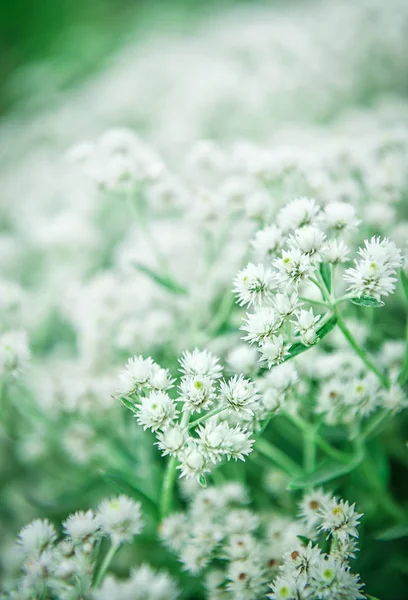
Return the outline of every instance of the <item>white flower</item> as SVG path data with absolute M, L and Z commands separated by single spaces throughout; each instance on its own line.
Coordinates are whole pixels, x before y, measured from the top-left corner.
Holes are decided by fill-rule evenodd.
M 176 455 L 182 448 L 186 442 L 187 436 L 186 432 L 180 425 L 176 424 L 169 427 L 163 432 L 159 432 L 157 436 L 158 441 L 157 444 L 162 453 L 163 456 L 170 455 Z
M 354 537 L 358 537 L 358 533 L 357 528 L 359 524 L 359 520 L 363 515 L 355 512 L 355 504 L 349 505 L 348 501 L 339 500 L 339 501 L 334 498 L 324 505 L 321 510 L 321 517 L 322 521 L 319 529 L 323 531 L 327 531 L 330 535 L 342 541 L 346 541 L 349 536 Z
M 321 219 L 328 229 L 338 232 L 350 231 L 356 229 L 360 222 L 356 217 L 355 207 L 350 204 L 343 202 L 331 202 L 325 206 L 322 214 Z
M 227 454 L 228 458 L 232 458 L 235 460 L 240 460 L 245 461 L 246 456 L 251 453 L 254 440 L 250 439 L 250 433 L 243 430 L 237 425 L 234 429 L 228 428 L 225 442 L 227 450 Z
M 274 225 L 270 225 L 257 232 L 254 239 L 252 240 L 252 244 L 256 258 L 260 261 L 264 261 L 277 253 L 281 248 L 284 237 L 282 231 Z
M 299 505 L 299 515 L 305 523 L 307 527 L 311 530 L 321 523 L 322 517 L 321 512 L 322 508 L 330 502 L 332 498 L 331 494 L 325 492 L 321 489 L 317 489 L 304 495 Z
M 311 264 L 309 256 L 303 253 L 297 248 L 287 251 L 283 250 L 280 258 L 274 259 L 273 264 L 277 270 L 274 274 L 274 278 L 278 285 L 287 289 L 296 288 L 298 284 L 306 280 L 314 271 L 314 266 Z
M 181 451 L 179 457 L 180 463 L 177 468 L 180 469 L 181 473 L 180 477 L 194 478 L 193 477 L 198 478 L 209 470 L 207 461 L 203 451 L 197 444 L 191 443 Z
M 364 261 L 362 262 L 356 262 L 356 268 L 347 269 L 344 276 L 345 280 L 349 283 L 348 292 L 358 297 L 365 296 L 374 298 L 379 301 L 382 296 L 389 296 L 394 290 L 396 285 L 397 279 L 388 272 L 380 263 Z
M 250 306 L 254 304 L 260 304 L 271 296 L 272 288 L 272 271 L 261 264 L 256 265 L 249 263 L 243 270 L 239 271 L 234 281 L 234 286 L 233 291 L 237 296 L 238 302 L 241 306 L 246 305 Z
M 195 411 L 199 413 L 210 408 L 214 402 L 215 396 L 214 380 L 207 376 L 196 375 L 196 376 L 183 378 L 180 385 L 180 398 L 183 402 L 183 410 L 188 410 Z
M 308 311 L 302 309 L 297 316 L 297 320 L 293 322 L 295 325 L 295 333 L 299 333 L 302 343 L 307 346 L 312 345 L 316 342 L 317 338 L 317 334 L 315 325 L 320 320 L 321 315 L 315 316 L 311 307 Z
M 348 259 L 349 253 L 349 249 L 342 240 L 328 240 L 323 246 L 321 250 L 321 257 L 323 261 L 335 264 L 340 263 L 345 263 Z
M 260 343 L 278 332 L 282 324 L 282 318 L 273 307 L 261 307 L 256 309 L 254 313 L 247 313 L 246 318 L 241 329 L 247 332 L 247 335 L 242 339 L 249 341 L 250 345 L 255 342 Z
M 394 243 L 387 238 L 381 239 L 373 236 L 370 241 L 366 240 L 364 242 L 365 247 L 359 249 L 359 253 L 363 260 L 369 262 L 377 263 L 388 270 L 393 271 L 402 265 L 402 256 L 400 250 L 396 247 Z
M 236 560 L 231 562 L 228 567 L 227 576 L 228 582 L 227 587 L 232 597 L 238 600 L 249 600 L 260 597 L 265 591 L 265 574 L 263 569 L 259 563 L 251 558 L 244 560 Z
M 54 526 L 47 520 L 36 519 L 22 529 L 19 534 L 18 539 L 18 543 L 22 546 L 23 552 L 29 555 L 36 555 L 41 553 L 52 545 L 56 538 L 56 532 Z
M 269 368 L 274 365 L 281 363 L 289 353 L 290 345 L 285 345 L 284 341 L 283 336 L 279 335 L 280 336 L 274 336 L 270 339 L 265 340 L 261 345 L 259 349 L 261 353 L 261 361 L 263 360 L 267 361 Z
M 289 243 L 300 250 L 303 253 L 315 259 L 320 257 L 320 252 L 323 246 L 325 239 L 325 234 L 318 228 L 314 226 L 306 226 L 295 231 L 293 236 L 289 237 Z
M 272 600 L 298 600 L 305 597 L 302 594 L 304 586 L 300 586 L 293 575 L 281 575 L 275 579 L 272 585 L 271 584 L 272 593 L 267 596 Z
M 195 376 L 209 378 L 214 380 L 220 377 L 222 372 L 222 368 L 219 364 L 219 359 L 206 350 L 201 351 L 196 348 L 191 352 L 188 351 L 184 352 L 180 360 L 181 370 L 184 376 L 195 377 Z
M 149 428 L 153 431 L 157 431 L 159 429 L 163 430 L 170 426 L 178 414 L 175 403 L 166 392 L 160 391 L 152 391 L 149 395 L 141 399 L 141 403 L 137 415 L 137 421 L 145 429 Z
M 25 369 L 30 358 L 30 350 L 29 350 L 27 334 L 22 331 L 9 331 L 0 335 L 0 377 L 8 374 L 15 377 L 22 371 Z
M 297 311 L 301 304 L 297 295 L 295 291 L 291 295 L 278 293 L 274 296 L 273 305 L 276 311 L 281 318 L 285 318 L 291 315 Z
M 386 238 L 382 239 L 374 237 L 369 241 L 365 239 L 365 247 L 359 249 L 360 260 L 355 259 L 355 268 L 346 270 L 344 277 L 350 284 L 348 290 L 357 297 L 364 296 L 368 296 L 380 300 L 381 296 L 386 296 L 390 294 L 394 291 L 397 280 L 395 276 L 396 269 L 402 265 L 402 259 L 401 252 L 396 248 L 395 244 Z
M 119 395 L 127 396 L 137 392 L 142 388 L 149 385 L 150 379 L 152 373 L 154 362 L 150 357 L 145 359 L 141 356 L 135 356 L 130 358 L 129 359 L 126 365 L 119 374 L 120 386 L 118 390 Z
M 75 544 L 87 542 L 93 543 L 96 539 L 99 528 L 99 522 L 92 510 L 88 510 L 87 512 L 79 511 L 69 516 L 63 524 L 64 531 L 72 540 Z
M 285 232 L 316 223 L 320 209 L 315 200 L 307 197 L 300 197 L 290 202 L 290 203 L 280 210 L 277 216 L 277 225 Z
M 190 531 L 190 524 L 187 517 L 184 513 L 173 513 L 162 521 L 160 525 L 159 531 L 161 539 L 169 548 L 176 552 L 180 552 L 188 539 Z
M 131 499 L 124 495 L 102 501 L 98 509 L 97 516 L 102 534 L 111 536 L 112 544 L 116 545 L 125 542 L 130 542 L 134 536 L 139 534 L 143 526 L 141 511 L 141 504 Z
M 223 422 L 217 424 L 214 419 L 209 419 L 204 426 L 197 427 L 198 440 L 198 444 L 203 454 L 207 460 L 216 464 L 221 461 L 222 457 L 228 453 L 228 438 L 229 428 L 227 424 Z
M 259 395 L 256 388 L 255 384 L 241 375 L 236 375 L 227 383 L 223 381 L 220 385 L 220 401 L 225 403 L 232 409 L 236 411 L 248 411 L 252 414 L 251 405 L 259 399 Z
M 229 512 L 224 525 L 225 530 L 228 535 L 237 534 L 250 533 L 256 530 L 260 524 L 260 520 L 258 516 L 246 509 L 237 509 Z

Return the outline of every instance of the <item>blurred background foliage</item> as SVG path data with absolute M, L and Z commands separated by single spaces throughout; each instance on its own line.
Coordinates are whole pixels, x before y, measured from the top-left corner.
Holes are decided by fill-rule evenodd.
M 122 46 L 130 36 L 143 35 L 151 30 L 181 30 L 197 19 L 220 10 L 229 5 L 250 3 L 250 0 L 54 0 L 40 0 L 36 2 L 29 0 L 3 0 L 0 4 L 0 115 L 3 115 L 18 103 L 22 103 L 36 86 L 36 79 L 42 87 L 40 96 L 48 98 L 71 87 L 96 70 L 100 69 L 114 52 Z M 53 77 L 47 78 L 43 70 L 53 69 Z M 47 82 L 51 89 L 43 89 Z

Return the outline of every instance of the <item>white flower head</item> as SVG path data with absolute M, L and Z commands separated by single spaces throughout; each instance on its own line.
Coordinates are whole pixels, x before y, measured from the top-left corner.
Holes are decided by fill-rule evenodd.
M 323 246 L 321 250 L 321 257 L 324 262 L 328 262 L 334 264 L 343 263 L 347 261 L 349 256 L 349 250 L 345 243 L 341 240 L 335 240 L 328 240 Z
M 285 359 L 285 358 L 289 353 L 290 345 L 285 344 L 283 336 L 279 335 L 280 336 L 274 336 L 270 339 L 265 340 L 260 346 L 259 350 L 261 353 L 261 361 L 267 361 L 269 369 L 274 365 L 282 363 Z
M 273 224 L 258 231 L 251 243 L 257 260 L 261 261 L 265 261 L 276 255 L 281 250 L 284 236 L 281 230 Z
M 242 330 L 247 332 L 247 334 L 243 339 L 248 341 L 251 345 L 256 342 L 260 343 L 276 334 L 279 330 L 282 324 L 282 318 L 274 308 L 270 307 L 259 307 L 252 313 L 247 313 Z
M 0 335 L 0 376 L 9 375 L 16 377 L 24 370 L 27 365 L 30 358 L 30 353 L 27 335 L 24 331 L 9 331 Z
M 102 534 L 110 536 L 113 544 L 119 544 L 125 542 L 130 542 L 134 536 L 139 534 L 143 526 L 141 510 L 141 504 L 124 495 L 121 495 L 114 498 L 103 500 L 100 505 L 97 512 L 97 517 Z
M 274 259 L 273 264 L 277 270 L 274 274 L 274 279 L 279 286 L 288 289 L 296 289 L 299 284 L 307 279 L 313 272 L 315 268 L 311 263 L 310 258 L 307 254 L 302 253 L 300 249 L 296 248 L 287 251 L 283 250 L 281 257 Z
M 152 431 L 163 430 L 170 426 L 177 416 L 178 412 L 175 403 L 166 392 L 160 391 L 153 391 L 147 396 L 142 398 L 137 415 L 136 416 L 138 423 L 143 426 L 144 429 L 150 428 Z
M 203 474 L 209 471 L 208 462 L 201 447 L 195 443 L 192 442 L 180 452 L 179 457 L 180 463 L 177 468 L 181 471 L 180 477 L 195 478 L 199 479 Z
M 341 541 L 345 541 L 350 537 L 358 537 L 358 533 L 357 528 L 359 524 L 359 520 L 363 515 L 356 512 L 355 509 L 355 505 L 349 505 L 348 501 L 338 500 L 334 498 L 324 505 L 321 510 L 321 517 L 322 521 L 319 528 L 335 538 L 337 538 Z
M 183 447 L 186 442 L 187 438 L 187 434 L 185 430 L 178 424 L 174 424 L 166 429 L 166 430 L 158 433 L 157 436 L 158 441 L 157 445 L 162 452 L 162 456 L 171 455 L 177 455 L 178 453 Z
M 303 197 L 299 197 L 292 201 L 280 210 L 277 216 L 277 224 L 285 233 L 306 226 L 316 224 L 320 208 L 314 199 Z
M 70 537 L 75 544 L 83 544 L 87 542 L 93 543 L 97 539 L 99 528 L 99 522 L 92 510 L 85 511 L 79 511 L 69 516 L 63 524 L 65 534 Z
M 220 387 L 220 400 L 229 406 L 233 411 L 248 411 L 252 414 L 251 405 L 259 399 L 259 395 L 257 392 L 256 385 L 251 381 L 245 378 L 241 375 L 236 375 L 227 382 L 221 382 Z
M 184 376 L 194 377 L 196 376 L 209 378 L 214 380 L 221 377 L 222 369 L 221 365 L 219 365 L 219 359 L 206 350 L 201 351 L 196 348 L 191 352 L 188 351 L 184 352 L 180 360 L 181 370 Z
M 234 285 L 233 292 L 236 294 L 238 302 L 241 306 L 247 305 L 260 304 L 271 297 L 272 289 L 272 271 L 261 264 L 256 265 L 249 263 L 243 270 L 239 271 L 234 281 Z
M 24 527 L 20 532 L 18 538 L 18 542 L 25 554 L 32 555 L 38 555 L 51 546 L 56 538 L 56 531 L 53 525 L 47 520 L 36 519 Z
M 294 247 L 299 249 L 302 253 L 307 255 L 313 259 L 319 259 L 322 248 L 325 241 L 325 235 L 318 227 L 309 225 L 296 230 L 294 233 L 289 239 L 289 243 Z
M 316 324 L 320 319 L 321 315 L 315 316 L 311 307 L 308 311 L 303 309 L 298 313 L 296 321 L 292 322 L 295 324 L 295 332 L 299 333 L 302 343 L 307 346 L 313 345 L 317 341 L 317 337 Z
M 199 412 L 209 409 L 213 404 L 215 397 L 214 379 L 207 376 L 196 375 L 192 377 L 188 376 L 183 378 L 180 385 L 180 398 L 183 402 L 183 410 L 189 410 Z
M 356 212 L 354 206 L 345 202 L 331 202 L 326 205 L 321 216 L 321 220 L 328 229 L 336 233 L 347 231 L 351 231 L 357 228 L 360 222 L 356 217 Z

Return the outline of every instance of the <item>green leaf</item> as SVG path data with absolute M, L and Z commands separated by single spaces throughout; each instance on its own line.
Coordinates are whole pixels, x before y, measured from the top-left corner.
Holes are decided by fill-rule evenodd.
M 166 276 L 159 274 L 149 267 L 141 263 L 133 263 L 136 269 L 149 277 L 156 283 L 162 287 L 175 294 L 183 295 L 187 294 L 186 288 L 177 282 L 170 278 Z
M 337 317 L 333 316 L 321 329 L 317 330 L 318 339 L 320 340 L 324 338 L 329 333 L 334 329 L 337 323 Z M 289 354 L 285 357 L 284 361 L 290 360 L 299 354 L 304 352 L 312 346 L 306 346 L 302 343 L 298 343 L 292 345 L 289 350 Z
M 297 535 L 298 539 L 302 542 L 303 545 L 308 546 L 311 541 L 312 541 L 311 539 L 306 537 L 306 536 L 301 535 Z
M 404 270 L 402 268 L 400 271 L 400 276 L 403 289 L 406 300 L 408 303 L 408 277 Z
M 363 458 L 359 455 L 356 459 L 347 464 L 334 462 L 335 461 L 324 461 L 312 474 L 304 474 L 294 477 L 289 484 L 288 488 L 292 490 L 301 489 L 311 486 L 317 486 L 347 474 L 356 468 Z
M 132 402 L 127 398 L 122 396 L 121 398 L 120 396 L 120 401 L 130 410 L 134 413 L 136 414 L 138 412 L 136 407 L 134 403 Z
M 403 524 L 394 526 L 385 530 L 376 536 L 376 540 L 387 541 L 408 537 L 408 522 Z
M 375 308 L 384 306 L 384 302 L 368 296 L 360 296 L 362 297 L 358 297 L 352 298 L 350 299 L 353 304 L 366 307 L 373 307 Z
M 320 273 L 322 277 L 328 291 L 331 292 L 331 268 L 329 264 L 327 263 L 321 263 L 320 268 Z

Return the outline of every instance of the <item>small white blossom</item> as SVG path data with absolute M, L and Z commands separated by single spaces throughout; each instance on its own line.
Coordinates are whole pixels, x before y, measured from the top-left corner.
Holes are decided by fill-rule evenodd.
M 311 264 L 309 256 L 303 253 L 297 248 L 287 251 L 283 250 L 281 257 L 274 259 L 273 264 L 277 270 L 274 274 L 274 278 L 278 285 L 289 290 L 297 287 L 302 282 L 306 280 L 314 272 L 314 266 Z
M 293 200 L 280 210 L 277 216 L 277 221 L 278 225 L 285 233 L 308 225 L 312 225 L 317 222 L 317 217 L 320 210 L 314 199 L 304 197 L 300 197 Z
M 153 431 L 164 430 L 174 421 L 178 413 L 174 402 L 166 392 L 158 391 L 153 391 L 147 396 L 141 399 L 141 403 L 137 415 L 136 415 L 138 423 L 145 429 L 149 428 Z
M 261 307 L 256 309 L 254 313 L 247 313 L 246 318 L 241 329 L 247 332 L 247 334 L 243 339 L 248 341 L 250 344 L 263 342 L 266 339 L 271 337 L 278 332 L 282 324 L 282 318 L 273 307 Z
M 271 296 L 272 288 L 272 271 L 261 264 L 256 265 L 249 263 L 243 270 L 239 271 L 234 281 L 234 285 L 233 292 L 236 294 L 238 302 L 241 306 L 246 305 L 250 306 L 254 304 L 260 304 Z
M 259 399 L 259 395 L 256 388 L 255 384 L 241 375 L 235 375 L 228 383 L 224 382 L 221 382 L 220 387 L 220 400 L 229 406 L 233 411 L 251 411 L 251 405 Z
M 141 504 L 123 495 L 117 497 L 102 501 L 97 512 L 97 517 L 102 534 L 110 536 L 113 544 L 117 545 L 124 542 L 130 542 L 134 536 L 139 534 L 142 529 L 143 525 L 141 513 Z
M 22 529 L 19 534 L 18 541 L 24 553 L 30 555 L 38 555 L 52 545 L 56 538 L 56 531 L 53 525 L 47 520 L 36 519 Z
M 219 359 L 206 350 L 201 351 L 196 348 L 191 352 L 185 351 L 180 359 L 181 371 L 185 376 L 194 377 L 196 376 L 205 378 L 216 379 L 220 377 L 222 372 L 222 368 L 219 364 Z
M 285 358 L 289 353 L 290 346 L 286 345 L 284 341 L 283 336 L 279 335 L 280 336 L 274 336 L 270 339 L 265 340 L 261 345 L 259 349 L 261 353 L 261 360 L 267 361 L 269 368 L 274 365 L 279 364 L 284 361 Z

